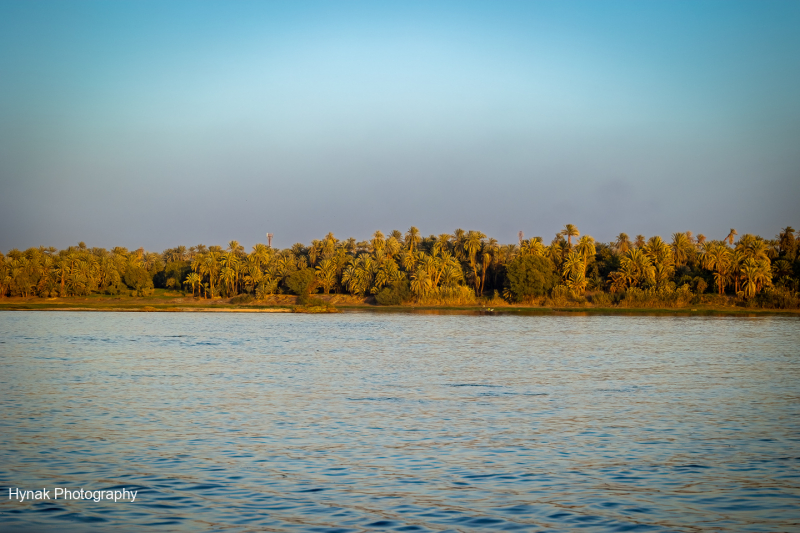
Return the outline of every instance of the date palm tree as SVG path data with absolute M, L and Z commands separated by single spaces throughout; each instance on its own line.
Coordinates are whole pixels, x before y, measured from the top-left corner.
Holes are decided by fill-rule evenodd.
M 735 229 L 731 228 L 729 233 L 728 236 L 723 239 L 723 241 L 727 241 L 730 245 L 733 245 L 735 236 L 739 234 L 738 233 Z
M 202 262 L 202 275 L 208 275 L 209 279 L 210 293 L 210 297 L 213 298 L 215 294 L 214 285 L 215 278 L 219 270 L 219 264 L 218 262 L 219 252 L 215 251 L 210 251 L 204 255 Z
M 412 292 L 416 295 L 418 300 L 422 300 L 428 296 L 434 286 L 428 272 L 423 269 L 418 269 L 411 277 L 411 286 Z
M 487 271 L 493 263 L 496 252 L 497 244 L 495 239 L 490 239 L 489 242 L 485 243 L 481 251 L 481 276 L 479 290 L 478 289 L 479 294 L 483 294 L 485 287 L 485 280 Z
M 320 255 L 321 249 L 321 242 L 315 239 L 316 240 L 312 240 L 311 246 L 308 248 L 307 253 L 309 260 L 310 265 L 313 266 L 316 264 L 317 260 Z
M 635 286 L 648 281 L 655 281 L 655 269 L 649 256 L 640 248 L 634 248 L 629 251 L 628 254 L 621 259 L 621 268 L 625 273 L 631 286 Z
M 467 258 L 467 254 L 466 250 L 464 246 L 466 239 L 466 233 L 462 228 L 457 228 L 454 232 L 452 236 L 453 252 L 457 259 L 464 262 Z
M 564 228 L 560 233 L 567 238 L 569 248 L 572 249 L 572 243 L 571 241 L 572 237 L 577 237 L 581 234 L 578 229 L 575 225 L 571 224 L 566 224 Z
M 583 272 L 584 261 L 582 255 L 576 251 L 570 251 L 567 255 L 562 266 L 562 277 L 566 280 L 570 278 L 575 272 L 579 271 Z
M 413 253 L 416 247 L 421 240 L 420 232 L 415 226 L 411 226 L 406 233 L 405 238 L 405 243 L 410 252 Z
M 378 253 L 382 252 L 385 246 L 385 237 L 383 233 L 379 230 L 373 234 L 373 238 L 371 242 L 372 247 L 373 251 Z
M 323 259 L 316 268 L 317 276 L 323 288 L 324 294 L 328 294 L 336 281 L 336 264 L 330 259 Z
M 386 240 L 385 244 L 384 249 L 387 255 L 390 259 L 394 257 L 397 253 L 398 254 L 402 246 L 400 241 L 393 235 Z
M 253 248 L 251 254 L 255 259 L 260 268 L 261 267 L 266 266 L 269 262 L 272 254 L 272 250 L 266 245 L 262 243 L 257 243 Z
M 238 279 L 240 259 L 238 255 L 236 255 L 235 248 L 231 247 L 230 251 L 222 253 L 219 261 L 222 266 L 230 270 L 230 274 L 226 273 L 226 277 L 228 275 L 232 276 L 233 281 L 230 285 L 231 290 L 236 294 L 238 294 Z M 235 244 L 235 241 L 231 242 Z
M 613 244 L 614 248 L 618 254 L 625 254 L 630 250 L 631 246 L 631 242 L 629 236 L 625 233 L 620 233 Z
M 722 295 L 727 281 L 732 260 L 731 250 L 721 242 L 716 241 L 707 246 L 703 254 L 703 266 L 708 269 L 714 271 L 714 277 L 718 287 L 719 294 Z
M 651 259 L 654 264 L 662 263 L 663 264 L 667 264 L 671 266 L 673 262 L 671 248 L 662 240 L 660 236 L 655 236 L 650 238 L 647 244 L 642 249 Z
M 231 240 L 228 244 L 228 252 L 238 255 L 244 255 L 244 248 L 239 242 L 235 240 Z
M 794 250 L 795 246 L 795 230 L 792 226 L 787 226 L 781 230 L 777 237 L 779 245 L 779 249 L 781 253 L 786 254 Z
M 235 294 L 234 289 L 234 285 L 236 277 L 236 273 L 233 268 L 227 266 L 223 266 L 221 270 L 219 275 L 220 281 L 225 288 L 228 296 Z
M 596 253 L 595 240 L 590 235 L 585 235 L 577 242 L 576 250 L 583 259 L 583 267 L 582 271 L 585 279 L 589 258 L 594 256 Z
M 771 278 L 768 261 L 761 261 L 751 258 L 747 258 L 740 267 L 740 271 L 743 277 L 744 281 L 743 287 L 746 297 L 751 298 L 756 295 L 763 285 L 768 284 Z
M 65 256 L 61 256 L 56 259 L 55 266 L 56 271 L 57 275 L 60 280 L 60 289 L 59 296 L 63 297 L 67 296 L 65 282 L 70 270 L 69 266 L 70 264 L 69 258 Z
M 674 233 L 671 245 L 672 252 L 676 265 L 679 267 L 683 266 L 688 260 L 693 250 L 693 246 L 687 233 Z
M 480 296 L 480 283 L 477 271 L 476 255 L 481 248 L 486 235 L 478 231 L 470 230 L 465 238 L 464 248 L 468 255 L 469 263 L 473 272 L 473 278 L 477 297 Z
M 543 244 L 540 237 L 535 237 L 535 238 L 524 240 L 519 247 L 519 253 L 524 256 L 537 256 L 544 257 L 546 254 L 546 248 Z
M 192 296 L 195 297 L 195 287 L 199 285 L 201 282 L 200 276 L 196 272 L 192 272 L 188 274 L 184 283 L 190 285 L 192 288 Z
M 741 251 L 742 255 L 746 258 L 751 258 L 757 260 L 769 260 L 768 250 L 769 248 L 766 242 L 762 238 L 749 234 L 744 234 L 737 245 L 737 249 Z

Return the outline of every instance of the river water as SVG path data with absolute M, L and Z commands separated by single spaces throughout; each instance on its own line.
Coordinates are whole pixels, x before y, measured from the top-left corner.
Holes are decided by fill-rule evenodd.
M 783 317 L 737 318 L 625 316 L 471 316 L 356 313 L 332 315 L 265 314 L 2 312 L 0 324 L 0 530 L 243 531 L 800 531 L 800 319 Z M 9 489 L 138 490 L 135 501 L 47 500 L 21 503 L 7 497 Z

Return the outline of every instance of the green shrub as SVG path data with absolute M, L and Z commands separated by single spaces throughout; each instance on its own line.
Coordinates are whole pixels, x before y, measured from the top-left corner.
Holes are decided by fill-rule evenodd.
M 454 285 L 452 286 L 444 286 L 436 287 L 423 297 L 419 297 L 417 302 L 421 304 L 438 305 L 477 305 L 478 299 L 473 289 L 463 285 Z
M 410 288 L 410 283 L 405 279 L 404 279 L 394 283 L 390 286 L 385 287 L 378 292 L 375 296 L 376 300 L 379 305 L 399 305 L 411 299 L 413 295 Z
M 315 285 L 316 279 L 314 270 L 307 268 L 299 270 L 297 270 L 287 277 L 285 282 L 290 291 L 294 294 L 301 296 L 306 295 L 312 291 Z
M 557 284 L 558 277 L 550 260 L 543 257 L 529 255 L 515 258 L 508 264 L 506 273 L 510 291 L 517 302 L 539 296 L 543 296 Z
M 619 303 L 621 307 L 635 308 L 640 307 L 683 307 L 688 305 L 694 301 L 695 297 L 690 288 L 689 284 L 685 284 L 677 289 L 673 288 L 673 283 L 660 288 L 654 288 L 654 287 L 643 289 L 636 287 L 631 287 L 624 292 Z
M 304 313 L 335 313 L 340 311 L 335 306 L 328 302 L 319 298 L 306 295 L 301 295 L 298 299 L 299 305 L 293 307 L 293 312 Z
M 255 291 L 256 298 L 261 300 L 267 297 L 276 293 L 278 288 L 278 280 L 270 280 L 268 281 L 263 281 L 258 284 Z
M 591 301 L 595 306 L 602 307 L 607 307 L 613 305 L 613 298 L 610 294 L 606 293 L 596 293 L 591 296 Z
M 720 306 L 722 307 L 731 305 L 730 299 L 728 296 L 717 294 L 719 293 L 709 293 L 701 295 L 702 303 L 708 305 Z
M 123 277 L 124 283 L 131 289 L 140 295 L 152 291 L 154 287 L 152 276 L 150 274 L 146 269 L 137 266 L 129 265 L 126 270 Z
M 795 309 L 800 308 L 800 295 L 784 287 L 771 287 L 766 289 L 747 302 L 747 307 L 758 307 L 770 309 Z
M 551 292 L 551 297 L 553 305 L 557 306 L 561 306 L 565 305 L 571 296 L 571 290 L 567 286 L 559 284 L 554 287 Z
M 246 294 L 241 294 L 230 299 L 230 304 L 245 304 L 254 301 L 253 295 Z

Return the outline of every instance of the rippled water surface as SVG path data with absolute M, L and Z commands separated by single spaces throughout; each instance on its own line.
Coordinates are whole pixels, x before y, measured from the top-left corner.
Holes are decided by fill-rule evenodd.
M 0 322 L 0 529 L 97 530 L 332 531 L 800 531 L 800 321 L 795 318 L 452 316 L 359 313 L 333 315 L 2 312 Z M 32 489 L 61 486 L 76 489 L 132 488 L 139 491 L 136 502 L 51 501 L 18 503 L 7 499 L 8 486 Z

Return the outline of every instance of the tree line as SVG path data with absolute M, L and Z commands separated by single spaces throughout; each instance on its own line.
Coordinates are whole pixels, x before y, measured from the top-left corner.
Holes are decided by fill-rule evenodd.
M 282 250 L 259 243 L 248 253 L 236 240 L 226 246 L 180 246 L 158 253 L 122 248 L 87 248 L 84 243 L 63 250 L 41 247 L 0 253 L 0 297 L 15 296 L 64 297 L 89 295 L 93 293 L 147 295 L 157 288 L 184 290 L 199 298 L 230 298 L 244 295 L 260 300 L 275 294 L 345 293 L 360 297 L 373 296 L 378 303 L 475 303 L 482 299 L 530 302 L 549 298 L 555 302 L 587 300 L 602 304 L 617 304 L 713 301 L 713 296 L 778 307 L 797 306 L 800 283 L 800 238 L 792 227 L 783 228 L 773 240 L 732 230 L 723 239 L 711 240 L 691 232 L 674 233 L 670 238 L 620 235 L 611 243 L 601 243 L 581 233 L 575 225 L 567 224 L 547 245 L 541 237 L 525 239 L 521 233 L 517 244 L 503 244 L 479 231 L 458 229 L 451 234 L 422 236 L 417 228 L 387 234 L 377 230 L 368 241 L 339 240 L 331 233 L 307 246 L 299 243 Z

